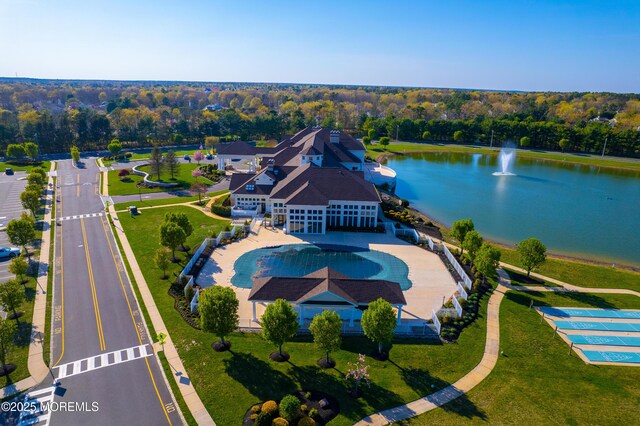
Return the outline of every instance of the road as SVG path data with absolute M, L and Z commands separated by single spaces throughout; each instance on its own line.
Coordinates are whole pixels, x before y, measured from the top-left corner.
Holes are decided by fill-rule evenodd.
M 56 194 L 55 259 L 51 347 L 52 373 L 59 381 L 59 385 L 52 389 L 50 380 L 32 393 L 43 400 L 81 404 L 82 410 L 45 412 L 40 413 L 41 424 L 68 425 L 111 425 L 115 424 L 156 425 L 178 425 L 184 423 L 154 352 L 144 320 L 136 301 L 111 230 L 108 224 L 99 192 L 99 171 L 93 159 L 86 159 L 83 168 L 77 168 L 68 160 L 58 162 L 58 189 Z

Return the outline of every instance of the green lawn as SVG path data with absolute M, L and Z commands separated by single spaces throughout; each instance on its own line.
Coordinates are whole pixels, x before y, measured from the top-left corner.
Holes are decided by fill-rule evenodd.
M 640 404 L 640 369 L 635 367 L 588 366 L 574 354 L 568 356 L 569 348 L 558 336 L 554 338 L 552 330 L 547 323 L 540 323 L 540 316 L 528 307 L 531 299 L 538 305 L 590 307 L 640 308 L 640 299 L 630 296 L 593 294 L 561 294 L 508 292 L 502 303 L 500 315 L 501 325 L 501 349 L 504 353 L 493 372 L 481 383 L 469 393 L 467 400 L 458 399 L 438 409 L 403 423 L 412 425 L 465 424 L 616 425 L 637 424 L 637 415 Z
M 458 146 L 451 144 L 415 143 L 407 142 L 391 142 L 386 149 L 382 146 L 377 144 L 367 146 L 367 153 L 374 159 L 383 157 L 384 155 L 403 154 L 427 152 L 449 152 L 472 153 L 479 153 L 495 155 L 499 154 L 499 148 L 477 147 L 466 145 Z M 525 158 L 539 159 L 587 165 L 594 165 L 602 167 L 625 169 L 631 170 L 640 171 L 640 161 L 636 159 L 613 157 L 608 157 L 586 156 L 557 152 L 543 152 L 519 149 L 517 149 L 517 156 Z
M 150 152 L 144 153 L 134 153 L 130 158 L 129 156 L 129 161 L 135 161 L 142 160 L 150 158 Z M 174 151 L 179 158 L 182 158 L 187 153 L 193 160 L 193 155 L 197 149 L 191 149 L 189 150 L 178 150 Z M 110 166 L 111 164 L 121 162 L 119 161 L 115 161 L 107 160 L 103 158 L 103 162 L 106 167 Z M 208 153 L 208 149 L 204 149 L 202 150 L 205 155 Z M 164 150 L 161 152 L 165 153 L 168 151 Z
M 149 260 L 151 254 L 159 246 L 156 238 L 152 238 L 166 211 L 185 211 L 196 226 L 198 236 L 191 236 L 187 244 L 195 248 L 213 228 L 222 229 L 228 222 L 214 220 L 193 209 L 186 207 L 147 210 L 135 218 L 122 214 L 120 218 L 157 305 L 177 347 L 190 378 L 208 410 L 218 425 L 238 425 L 246 409 L 260 400 L 277 399 L 299 388 L 310 388 L 324 390 L 336 396 L 341 401 L 342 413 L 330 424 L 347 425 L 370 413 L 410 401 L 446 386 L 471 370 L 481 358 L 484 349 L 486 304 L 485 298 L 477 321 L 463 332 L 457 344 L 443 345 L 434 342 L 398 340 L 391 349 L 391 362 L 379 362 L 369 358 L 372 383 L 361 399 L 355 400 L 347 395 L 348 387 L 344 379 L 348 362 L 356 359 L 357 353 L 371 354 L 375 346 L 363 337 L 349 337 L 344 340 L 342 350 L 333 356 L 339 362 L 335 370 L 321 371 L 314 362 L 322 356 L 306 338 L 300 338 L 284 347 L 291 355 L 291 363 L 278 364 L 269 360 L 268 355 L 276 349 L 255 333 L 234 333 L 230 338 L 233 345 L 231 353 L 216 353 L 210 347 L 216 338 L 188 326 L 173 307 L 173 299 L 166 293 L 170 282 L 159 279 L 162 274 Z M 179 272 L 181 265 L 172 265 L 170 277 Z M 180 252 L 181 264 L 185 262 L 184 255 Z
M 143 207 L 166 206 L 188 202 L 193 201 L 197 201 L 199 196 L 186 196 L 184 197 L 174 197 L 158 199 L 149 199 L 141 201 L 118 203 L 114 204 L 115 211 L 126 210 L 130 205 L 134 205 L 138 207 Z M 228 190 L 221 190 L 223 191 L 218 191 L 207 194 L 209 198 L 228 192 Z
M 6 168 L 11 168 L 15 171 L 28 171 L 35 167 L 42 167 L 47 173 L 50 169 L 50 161 L 43 161 L 36 164 L 22 165 L 15 165 L 8 162 L 0 162 L 0 173 L 4 173 Z
M 193 170 L 199 166 L 195 163 L 190 164 L 181 164 L 178 172 L 173 179 L 167 172 L 162 173 L 160 177 L 162 182 L 175 182 L 179 185 L 169 188 L 141 188 L 140 193 L 146 193 L 172 191 L 180 189 L 188 189 L 194 180 L 191 174 Z M 108 184 L 109 196 L 139 194 L 137 183 L 143 180 L 142 176 L 131 174 L 126 177 L 124 181 L 118 176 L 118 170 L 110 170 L 108 173 Z M 199 181 L 208 185 L 213 183 L 204 177 L 200 177 Z M 150 173 L 148 166 L 144 166 L 137 169 Z M 150 176 L 150 179 L 155 180 L 157 176 Z

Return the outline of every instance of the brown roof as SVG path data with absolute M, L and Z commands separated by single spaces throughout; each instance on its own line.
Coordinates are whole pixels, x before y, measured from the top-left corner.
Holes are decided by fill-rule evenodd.
M 399 283 L 383 280 L 357 279 L 348 277 L 328 267 L 326 267 L 302 277 L 271 277 L 255 278 L 248 300 L 253 301 L 274 301 L 281 298 L 290 302 L 303 303 L 308 300 L 323 293 L 330 292 L 354 305 L 367 305 L 371 302 L 381 298 L 394 305 L 406 305 L 406 300 Z
M 247 155 L 270 154 L 274 154 L 277 152 L 276 148 L 261 147 L 257 147 L 247 142 L 243 141 L 234 141 L 234 142 L 223 144 L 218 145 L 217 150 L 218 155 Z

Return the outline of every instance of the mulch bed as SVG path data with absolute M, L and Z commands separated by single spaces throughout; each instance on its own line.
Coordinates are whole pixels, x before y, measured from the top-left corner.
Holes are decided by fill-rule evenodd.
M 195 329 L 200 330 L 200 326 L 199 317 L 191 312 L 188 305 L 185 301 L 184 294 L 182 289 L 179 285 L 173 284 L 168 290 L 169 295 L 174 298 L 174 309 L 179 312 L 185 322 Z
M 231 349 L 231 342 L 229 341 L 224 341 L 224 343 L 223 343 L 219 341 L 215 341 L 212 345 L 213 349 L 217 352 L 223 352 Z
M 333 368 L 336 364 L 335 359 L 334 361 L 331 357 L 327 362 L 327 357 L 323 357 L 317 360 L 317 365 L 324 369 Z
M 4 366 L 4 370 L 1 366 L 0 369 L 0 377 L 3 377 L 10 374 L 16 370 L 17 368 L 18 367 L 14 364 L 5 364 Z
M 270 359 L 275 362 L 279 363 L 288 361 L 290 359 L 290 355 L 286 352 L 283 351 L 282 353 L 278 352 L 274 352 L 269 355 Z
M 300 400 L 300 403 L 306 405 L 308 410 L 315 408 L 318 412 L 318 416 L 314 419 L 318 425 L 325 425 L 336 417 L 340 412 L 340 406 L 338 400 L 334 397 L 322 391 L 310 390 L 305 389 L 292 394 Z M 242 426 L 254 426 L 254 421 L 250 419 L 251 414 L 253 414 L 250 407 L 244 415 Z M 328 400 L 329 404 L 323 408 L 320 407 L 320 401 L 324 399 Z M 252 405 L 262 405 L 263 401 Z M 310 398 L 307 398 L 307 393 L 309 393 Z

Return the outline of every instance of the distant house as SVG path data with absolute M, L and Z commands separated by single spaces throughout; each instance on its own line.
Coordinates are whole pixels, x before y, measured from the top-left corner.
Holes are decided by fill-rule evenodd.
M 223 108 L 220 104 L 216 103 L 217 104 L 210 104 L 204 107 L 203 110 L 208 111 L 215 111 L 223 109 Z
M 287 233 L 324 234 L 328 229 L 361 228 L 376 228 L 378 221 L 378 209 L 381 199 L 374 185 L 365 179 L 363 171 L 365 147 L 361 142 L 336 130 L 330 130 L 317 127 L 305 129 L 290 137 L 283 140 L 274 148 L 258 148 L 240 141 L 220 146 L 218 150 L 218 167 L 223 170 L 229 162 L 248 161 L 253 165 L 248 173 L 236 173 L 232 175 L 230 186 L 233 216 L 242 216 L 271 213 L 274 225 L 283 225 Z
M 381 298 L 393 305 L 398 310 L 398 323 L 400 323 L 403 307 L 407 304 L 399 283 L 384 280 L 360 279 L 351 278 L 328 267 L 326 267 L 302 277 L 271 277 L 255 278 L 248 299 L 252 303 L 253 320 L 256 321 L 256 303 L 271 303 L 278 299 L 285 299 L 297 310 L 300 325 L 322 311 L 328 309 L 335 311 L 352 326 L 354 322 L 360 320 L 363 312 L 371 302 Z

